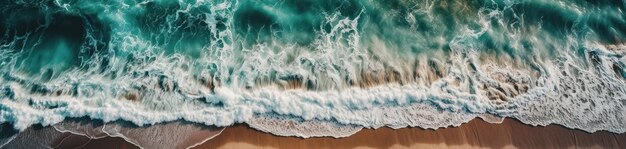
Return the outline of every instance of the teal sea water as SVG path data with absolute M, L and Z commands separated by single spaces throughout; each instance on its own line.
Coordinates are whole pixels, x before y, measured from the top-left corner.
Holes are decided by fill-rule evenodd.
M 20 131 L 34 125 L 54 125 L 70 118 L 91 118 L 106 122 L 125 121 L 142 126 L 179 120 L 221 127 L 243 122 L 257 129 L 278 135 L 306 137 L 325 136 L 342 137 L 350 135 L 363 128 L 404 127 L 438 128 L 459 125 L 477 117 L 489 119 L 512 117 L 531 125 L 557 124 L 591 132 L 602 130 L 620 133 L 626 132 L 626 19 L 625 0 L 479 0 L 467 1 L 445 0 L 229 0 L 5 0 L 0 3 L 0 123 L 7 124 Z

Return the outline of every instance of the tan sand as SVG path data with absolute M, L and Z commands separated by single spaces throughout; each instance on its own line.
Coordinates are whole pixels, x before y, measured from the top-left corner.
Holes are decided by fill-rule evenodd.
M 335 148 L 626 148 L 626 134 L 617 134 L 606 132 L 587 133 L 583 131 L 568 129 L 558 125 L 550 125 L 546 127 L 535 127 L 523 124 L 513 119 L 507 119 L 501 124 L 489 124 L 479 119 L 475 119 L 459 127 L 434 130 L 427 130 L 416 128 L 407 128 L 395 130 L 388 128 L 382 128 L 374 130 L 366 129 L 356 134 L 346 138 L 337 139 L 331 138 L 314 138 L 304 139 L 292 137 L 279 137 L 266 133 L 260 132 L 242 125 L 227 128 L 221 135 L 198 147 L 199 148 L 231 148 L 235 149 L 242 148 Z
M 626 148 L 626 134 L 616 134 L 608 132 L 602 132 L 588 133 L 583 131 L 568 129 L 558 125 L 551 125 L 544 127 L 537 127 L 526 125 L 514 119 L 505 119 L 502 124 L 489 124 L 478 118 L 458 127 L 435 130 L 426 130 L 418 128 L 406 128 L 394 130 L 389 128 L 371 129 L 366 129 L 349 137 L 337 139 L 327 137 L 305 139 L 293 137 L 281 137 L 255 130 L 244 125 L 238 125 L 227 128 L 220 135 L 195 148 L 219 148 L 228 149 L 257 148 L 310 148 L 314 149 L 321 148 L 436 148 Z M 84 148 L 112 147 L 135 148 L 132 144 L 125 143 L 119 138 L 113 138 L 107 137 L 106 140 L 93 140 L 86 144 Z

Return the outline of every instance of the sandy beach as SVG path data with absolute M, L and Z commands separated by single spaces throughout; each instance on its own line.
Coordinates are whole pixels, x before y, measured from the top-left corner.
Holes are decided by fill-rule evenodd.
M 194 148 L 216 148 L 229 149 L 252 148 L 309 148 L 313 149 L 320 148 L 624 148 L 626 144 L 626 134 L 617 134 L 603 131 L 592 133 L 570 129 L 557 125 L 551 125 L 544 127 L 530 126 L 513 119 L 505 119 L 502 124 L 491 124 L 479 119 L 475 119 L 458 127 L 433 130 L 428 130 L 417 128 L 408 128 L 398 129 L 382 128 L 374 130 L 370 129 L 365 129 L 349 137 L 336 139 L 328 137 L 303 139 L 295 137 L 282 137 L 258 131 L 243 125 L 237 125 L 226 128 L 220 135 Z M 78 143 L 82 148 L 138 148 L 130 143 L 126 143 L 120 138 L 107 137 L 102 139 L 92 140 L 88 142 Z

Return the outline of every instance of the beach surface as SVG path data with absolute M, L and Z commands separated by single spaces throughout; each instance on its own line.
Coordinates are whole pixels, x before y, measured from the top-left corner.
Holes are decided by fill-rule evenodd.
M 434 130 L 415 128 L 389 129 L 391 128 L 365 129 L 347 138 L 334 138 L 330 137 L 312 138 L 282 137 L 259 131 L 242 124 L 228 127 L 218 136 L 192 148 L 217 148 L 228 149 L 251 148 L 355 148 L 626 148 L 626 134 L 617 134 L 604 131 L 589 133 L 579 130 L 574 130 L 557 125 L 539 126 L 526 125 L 514 119 L 507 118 L 500 124 L 491 124 L 477 118 L 458 127 L 445 128 Z M 137 148 L 137 147 L 118 138 L 107 137 L 102 139 L 91 140 L 75 137 L 74 143 L 81 148 L 106 148 L 110 147 L 121 148 Z M 64 147 L 73 148 L 67 142 Z

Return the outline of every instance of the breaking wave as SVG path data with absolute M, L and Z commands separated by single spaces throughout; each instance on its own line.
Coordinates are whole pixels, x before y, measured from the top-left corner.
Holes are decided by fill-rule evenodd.
M 531 125 L 557 124 L 591 132 L 602 130 L 620 133 L 626 132 L 626 43 L 626 16 L 624 12 L 626 1 L 526 0 L 433 1 L 429 0 L 358 1 L 346 0 L 337 1 L 243 0 L 222 1 L 188 0 L 89 1 L 77 0 L 9 0 L 0 2 L 0 107 L 0 123 L 10 123 L 15 129 L 23 130 L 35 124 L 54 125 L 70 118 L 88 117 L 108 122 L 123 120 L 141 126 L 180 120 L 221 127 L 244 122 L 257 129 L 279 135 L 306 137 L 326 136 L 341 137 L 350 135 L 363 128 L 404 127 L 438 128 L 459 125 L 477 117 L 495 122 L 504 117 L 511 117 Z

